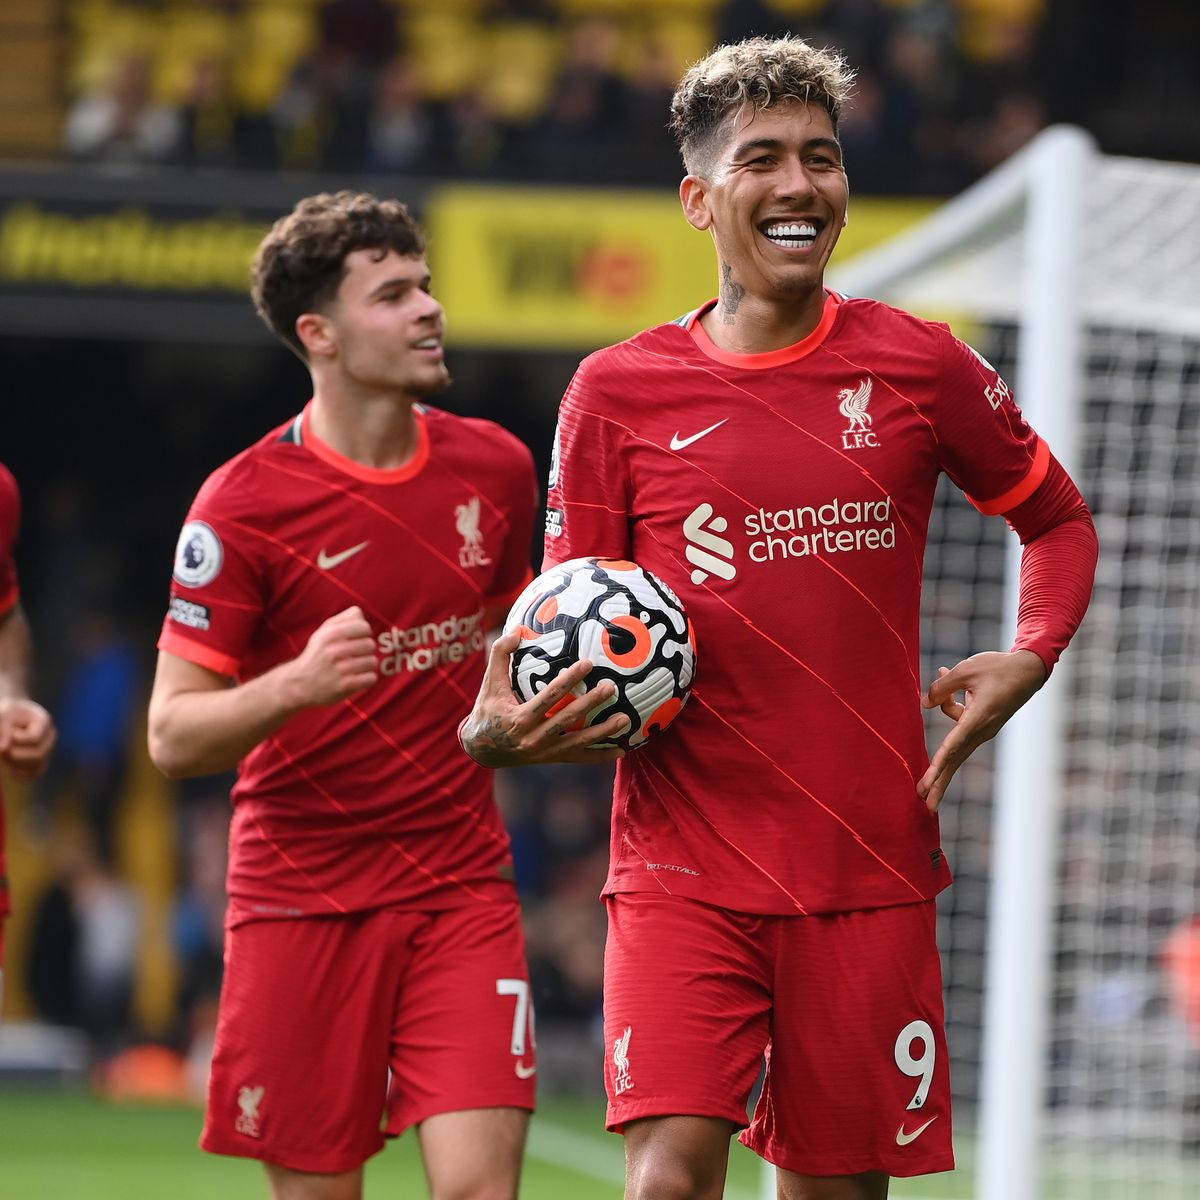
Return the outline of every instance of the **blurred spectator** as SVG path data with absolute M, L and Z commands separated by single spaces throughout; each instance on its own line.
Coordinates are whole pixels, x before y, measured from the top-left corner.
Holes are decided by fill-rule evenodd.
M 227 787 L 206 791 L 185 805 L 181 840 L 184 883 L 172 915 L 173 942 L 180 971 L 179 1019 L 180 1027 L 179 1043 L 187 1052 L 188 1091 L 195 1099 L 204 1099 L 215 1034 L 217 1010 L 223 972 L 224 922 L 226 899 L 225 883 L 230 805 Z
M 885 99 L 883 108 L 886 118 L 883 141 L 890 153 L 887 190 L 896 193 L 949 193 L 960 189 L 966 180 L 964 166 L 959 151 L 956 117 L 958 79 L 956 62 L 943 35 L 915 24 L 899 26 L 887 40 L 881 78 Z
M 1046 125 L 1046 117 L 1040 101 L 1029 92 L 1013 92 L 1000 97 L 991 116 L 976 126 L 967 126 L 968 135 L 965 140 L 968 154 L 978 173 L 982 174 L 993 169 L 1027 144 Z
M 470 89 L 454 99 L 441 110 L 435 128 L 431 161 L 437 171 L 447 174 L 474 177 L 509 173 L 513 164 L 507 160 L 512 143 L 512 134 L 499 118 L 485 94 L 479 89 Z
M 59 749 L 40 791 L 43 810 L 55 806 L 63 796 L 76 801 L 87 822 L 92 851 L 107 870 L 116 862 L 116 813 L 127 765 L 135 713 L 142 700 L 140 663 L 131 644 L 118 632 L 112 617 L 101 605 L 95 604 L 78 618 L 70 636 L 74 654 L 57 705 L 60 732 Z
M 274 135 L 269 119 L 249 115 L 238 107 L 232 89 L 228 62 L 216 57 L 203 56 L 194 61 L 181 112 L 181 134 L 178 158 L 182 165 L 216 167 L 253 166 L 267 167 L 273 165 L 275 154 Z
M 628 162 L 626 171 L 632 178 L 657 179 L 671 183 L 677 182 L 682 173 L 678 150 L 668 128 L 670 105 L 676 82 L 677 71 L 662 38 L 650 37 L 639 45 L 637 57 L 629 82 L 626 97 L 627 115 L 622 139 Z
M 1193 916 L 1179 923 L 1171 932 L 1162 947 L 1160 957 L 1172 1010 L 1186 1026 L 1194 1044 L 1200 1048 L 1200 916 Z
M 422 98 L 412 66 L 406 58 L 398 57 L 385 68 L 377 81 L 367 140 L 366 168 L 373 171 L 415 172 L 428 167 L 432 153 L 433 123 L 429 107 Z
M 839 124 L 839 135 L 852 191 L 876 192 L 887 189 L 891 182 L 890 175 L 895 166 L 887 136 L 886 100 L 883 88 L 876 74 L 868 68 L 858 71 L 851 100 Z
M 328 170 L 361 170 L 368 156 L 368 132 L 378 77 L 385 66 L 395 57 L 398 47 L 397 10 L 383 0 L 326 0 L 318 12 L 318 39 L 312 80 L 321 117 L 319 165 Z
M 398 47 L 397 12 L 395 7 L 382 0 L 325 0 L 318 13 L 319 55 L 346 64 L 353 69 L 373 72 L 382 69 L 396 54 Z
M 120 1050 L 130 1035 L 134 978 L 141 914 L 135 894 L 117 879 L 103 863 L 86 830 L 78 829 L 61 838 L 56 849 L 55 877 L 36 905 L 30 948 L 28 983 L 30 995 L 41 1016 L 52 1022 L 84 1029 L 98 1057 Z
M 69 153 L 76 158 L 123 164 L 166 162 L 178 152 L 182 131 L 180 116 L 174 109 L 156 103 L 152 96 L 152 62 L 142 55 L 128 55 L 115 63 L 110 84 L 101 94 L 81 96 L 68 115 L 65 132 L 65 144 Z
M 525 141 L 527 166 L 536 177 L 588 181 L 623 179 L 631 169 L 623 138 L 628 111 L 630 89 L 616 68 L 622 29 L 608 20 L 593 19 L 582 22 L 572 31 L 567 58 L 557 76 L 545 114 L 531 128 Z

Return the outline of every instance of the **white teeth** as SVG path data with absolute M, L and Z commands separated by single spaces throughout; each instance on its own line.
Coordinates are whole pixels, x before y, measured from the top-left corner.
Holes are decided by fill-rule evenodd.
M 789 224 L 776 224 L 768 226 L 765 231 L 765 236 L 773 240 L 777 239 L 786 240 L 789 245 L 798 239 L 804 241 L 815 239 L 817 231 L 813 225 L 806 223 L 791 223 Z
M 437 348 L 440 344 L 439 338 L 431 337 L 415 343 L 415 348 Z

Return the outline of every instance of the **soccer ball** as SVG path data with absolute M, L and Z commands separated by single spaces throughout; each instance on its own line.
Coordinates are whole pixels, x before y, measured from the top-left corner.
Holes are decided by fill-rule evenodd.
M 558 564 L 533 580 L 513 605 L 505 625 L 505 633 L 520 633 L 521 641 L 511 658 L 511 684 L 522 702 L 534 698 L 564 669 L 586 657 L 594 668 L 574 692 L 577 696 L 608 679 L 617 686 L 616 694 L 592 710 L 575 728 L 601 723 L 619 711 L 629 716 L 631 725 L 623 734 L 599 744 L 635 748 L 669 725 L 687 702 L 695 671 L 695 644 L 691 625 L 677 596 L 664 582 L 632 562 L 599 558 L 580 558 Z M 569 705 L 575 696 L 564 697 L 549 713 Z

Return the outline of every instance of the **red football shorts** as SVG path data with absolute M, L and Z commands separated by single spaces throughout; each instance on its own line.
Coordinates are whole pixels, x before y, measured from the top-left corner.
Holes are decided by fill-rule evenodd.
M 949 1071 L 933 901 L 852 913 L 811 916 L 752 916 L 674 896 L 638 893 L 609 896 L 604 1002 L 609 1130 L 621 1131 L 628 1122 L 648 1116 L 691 1115 L 720 1118 L 744 1128 L 747 1102 L 766 1054 L 766 1077 L 754 1117 L 740 1139 L 772 1164 L 808 1176 L 839 1176 L 871 1171 L 906 1176 L 953 1169 Z
M 435 1114 L 491 1107 L 534 1108 L 536 1062 L 527 968 L 518 905 L 489 902 L 434 914 L 387 910 L 341 916 L 253 922 L 227 931 L 223 986 L 202 1147 L 212 1152 L 257 1158 L 298 1171 L 336 1173 L 356 1169 L 391 1137 Z

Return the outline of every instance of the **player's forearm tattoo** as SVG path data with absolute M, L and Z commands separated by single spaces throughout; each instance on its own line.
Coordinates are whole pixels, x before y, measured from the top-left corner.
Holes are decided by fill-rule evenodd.
M 478 724 L 470 722 L 463 729 L 463 743 L 471 757 L 484 766 L 493 767 L 507 765 L 511 754 L 519 748 L 504 727 L 504 721 L 497 716 Z
M 723 322 L 730 324 L 734 323 L 737 310 L 746 290 L 743 286 L 734 281 L 731 274 L 732 269 L 729 264 L 723 262 L 721 266 L 723 279 L 721 286 L 721 314 Z

